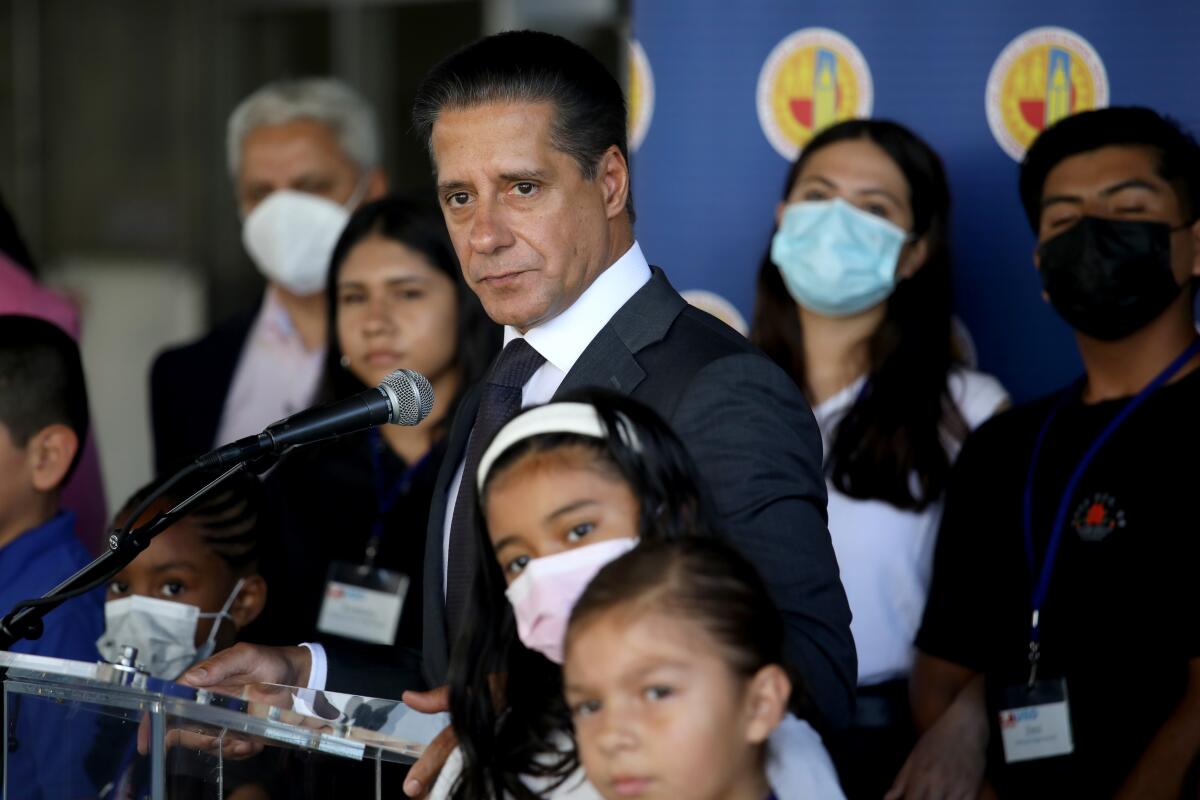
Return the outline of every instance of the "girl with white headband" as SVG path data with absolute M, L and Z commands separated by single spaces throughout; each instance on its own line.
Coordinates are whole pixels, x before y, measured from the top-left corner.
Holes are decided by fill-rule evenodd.
M 632 549 L 640 541 L 716 535 L 708 501 L 689 455 L 669 427 L 651 410 L 623 396 L 592 389 L 570 399 L 527 410 L 503 427 L 481 458 L 477 473 L 479 504 L 478 566 L 464 630 L 454 649 L 450 673 L 451 714 L 459 745 L 433 787 L 431 798 L 562 798 L 598 800 L 600 795 L 584 777 L 572 738 L 570 713 L 562 696 L 562 644 L 571 609 L 590 580 L 602 567 Z M 833 769 L 816 732 L 793 716 L 770 742 L 774 750 L 768 766 L 779 799 L 841 797 Z

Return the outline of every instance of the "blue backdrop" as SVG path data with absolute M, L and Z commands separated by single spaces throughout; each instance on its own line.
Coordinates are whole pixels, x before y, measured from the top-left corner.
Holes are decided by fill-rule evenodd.
M 1031 259 L 1034 241 L 1016 195 L 1017 162 L 1004 151 L 989 127 L 985 97 L 989 74 L 1004 48 L 1024 32 L 1044 26 L 1064 27 L 1092 45 L 1106 70 L 1110 105 L 1143 104 L 1172 115 L 1196 133 L 1200 127 L 1200 2 L 1177 0 L 1132 3 L 1127 0 L 1015 0 L 955 3 L 931 0 L 808 2 L 761 0 L 732 4 L 725 0 L 643 0 L 634 6 L 634 36 L 647 54 L 654 89 L 649 128 L 633 159 L 638 238 L 651 262 L 665 267 L 678 289 L 704 288 L 725 296 L 750 317 L 756 268 L 766 247 L 788 163 L 767 140 L 756 109 L 756 86 L 769 53 L 794 30 L 828 27 L 852 41 L 865 59 L 873 81 L 873 116 L 899 120 L 930 142 L 946 162 L 953 194 L 953 234 L 958 312 L 975 338 L 981 368 L 998 376 L 1019 401 L 1066 383 L 1080 368 L 1069 330 L 1042 301 Z

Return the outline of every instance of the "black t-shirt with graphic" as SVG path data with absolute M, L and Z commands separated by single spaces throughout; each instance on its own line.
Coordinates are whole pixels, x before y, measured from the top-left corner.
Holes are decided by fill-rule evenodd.
M 1067 679 L 1075 752 L 1069 756 L 1004 766 L 994 698 L 998 688 L 1027 680 L 1032 580 L 1025 552 L 1022 518 L 1024 489 L 1036 437 L 1062 394 L 1011 410 L 989 421 L 968 439 L 958 459 L 947 495 L 926 611 L 916 642 L 921 651 L 987 674 L 992 730 L 989 772 L 1004 797 L 1061 796 L 1065 786 L 1077 797 L 1110 797 L 1184 695 L 1189 660 L 1200 656 L 1200 618 L 1197 599 L 1200 551 L 1200 369 L 1159 390 L 1136 409 L 1098 453 L 1070 498 L 1066 525 L 1041 616 L 1041 676 Z M 1035 474 L 1032 507 L 1034 552 L 1040 569 L 1061 495 L 1084 453 L 1129 399 L 1088 405 L 1074 399 L 1061 408 L 1046 435 Z

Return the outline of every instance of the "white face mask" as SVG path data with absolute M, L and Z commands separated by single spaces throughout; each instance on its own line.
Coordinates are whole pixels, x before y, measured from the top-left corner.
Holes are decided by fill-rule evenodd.
M 228 612 L 245 582 L 240 578 L 220 611 L 215 613 L 201 613 L 198 606 L 139 595 L 109 601 L 105 605 L 106 629 L 96 644 L 102 659 L 115 664 L 125 646 L 137 647 L 137 665 L 154 677 L 173 681 L 193 664 L 210 656 L 214 652 L 216 636 L 223 618 L 232 620 Z M 197 624 L 200 618 L 213 618 L 214 622 L 204 643 L 197 647 L 195 641 Z
M 242 239 L 247 252 L 265 277 L 297 295 L 305 296 L 318 293 L 324 289 L 333 251 L 351 213 L 358 205 L 366 191 L 367 181 L 365 176 L 344 206 L 310 193 L 284 189 L 273 192 L 253 209 L 243 222 Z

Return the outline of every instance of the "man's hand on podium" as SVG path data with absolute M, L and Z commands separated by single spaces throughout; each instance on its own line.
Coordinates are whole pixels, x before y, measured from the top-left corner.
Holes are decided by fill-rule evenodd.
M 307 685 L 311 664 L 311 652 L 305 647 L 270 647 L 240 643 L 218 653 L 194 666 L 177 680 L 181 684 L 238 697 L 242 695 L 243 687 L 250 684 L 269 683 L 303 687 Z M 259 742 L 241 739 L 227 733 L 223 739 L 200 732 L 174 728 L 167 731 L 166 742 L 167 748 L 179 745 L 198 750 L 214 750 L 221 748 L 224 758 L 245 759 L 262 751 L 263 745 Z M 149 751 L 150 731 L 148 718 L 143 718 L 138 733 L 138 752 L 144 755 Z
M 303 688 L 307 686 L 311 667 L 311 653 L 307 648 L 299 646 L 275 647 L 239 643 L 193 666 L 178 679 L 179 683 L 197 688 L 240 696 L 242 687 L 248 684 L 269 683 Z

